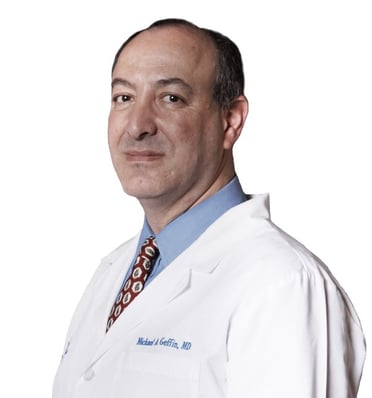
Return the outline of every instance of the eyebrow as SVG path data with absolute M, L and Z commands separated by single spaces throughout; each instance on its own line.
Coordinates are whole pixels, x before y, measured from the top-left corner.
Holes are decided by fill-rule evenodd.
M 160 79 L 156 82 L 156 86 L 163 87 L 167 86 L 172 85 L 180 86 L 181 88 L 186 90 L 189 94 L 192 94 L 193 90 L 191 86 L 182 79 L 180 78 L 174 77 L 170 77 L 172 78 L 166 78 Z M 135 85 L 129 81 L 125 79 L 121 78 L 114 78 L 111 84 L 111 88 L 112 88 L 117 85 L 127 86 L 127 87 L 131 88 L 135 88 Z
M 174 78 L 169 78 L 161 79 L 156 82 L 158 86 L 162 87 L 170 85 L 175 85 L 179 86 L 187 91 L 190 95 L 193 91 L 192 87 L 182 79 L 181 78 L 173 77 Z
M 125 79 L 120 78 L 116 78 L 112 80 L 111 87 L 112 88 L 117 85 L 127 86 L 131 88 L 132 88 L 136 87 L 132 83 Z

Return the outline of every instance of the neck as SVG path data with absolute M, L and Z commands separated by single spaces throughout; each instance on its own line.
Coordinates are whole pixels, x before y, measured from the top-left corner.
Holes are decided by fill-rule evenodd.
M 147 221 L 152 230 L 155 234 L 159 233 L 162 229 L 179 216 L 184 213 L 189 209 L 199 204 L 213 195 L 231 181 L 235 174 L 233 168 L 230 173 L 226 173 L 222 175 L 211 184 L 205 188 L 199 191 L 198 195 L 190 191 L 188 194 L 177 200 L 177 199 L 166 203 L 162 197 L 149 200 L 139 200 L 144 210 Z

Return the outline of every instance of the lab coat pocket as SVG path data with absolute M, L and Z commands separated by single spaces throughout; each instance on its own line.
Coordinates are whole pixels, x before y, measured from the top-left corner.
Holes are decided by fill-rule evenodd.
M 125 396 L 132 398 L 147 398 L 150 396 L 157 398 L 193 398 L 198 397 L 200 365 L 193 359 L 181 356 L 161 353 L 135 351 L 123 354 L 115 378 L 112 398 L 117 398 Z

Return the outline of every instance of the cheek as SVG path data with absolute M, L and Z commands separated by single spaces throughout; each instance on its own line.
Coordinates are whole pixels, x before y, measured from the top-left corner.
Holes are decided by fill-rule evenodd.
M 115 136 L 109 132 L 108 135 L 108 145 L 111 158 L 111 159 L 114 164 L 114 165 L 116 169 L 116 164 L 118 161 L 118 145 L 115 139 Z
M 200 117 L 200 114 L 195 114 L 192 112 L 187 112 L 180 114 L 169 115 L 172 116 L 164 119 L 159 123 L 160 131 L 163 131 L 170 141 L 172 142 L 176 149 L 182 152 L 186 150 L 186 148 L 193 148 L 197 149 L 201 145 L 205 131 L 205 126 L 203 121 Z
M 173 144 L 178 165 L 178 168 L 183 169 L 199 167 L 207 167 L 212 166 L 212 163 L 219 159 L 223 150 L 223 127 L 219 120 L 215 118 L 207 120 L 204 118 L 194 118 L 190 117 L 181 120 L 179 119 L 173 124 L 169 124 L 167 130 L 169 133 L 169 137 Z
M 108 136 L 109 142 L 116 143 L 114 142 L 119 142 L 120 138 L 123 133 L 125 129 L 125 119 L 124 114 L 116 111 L 111 110 L 109 114 L 108 121 Z

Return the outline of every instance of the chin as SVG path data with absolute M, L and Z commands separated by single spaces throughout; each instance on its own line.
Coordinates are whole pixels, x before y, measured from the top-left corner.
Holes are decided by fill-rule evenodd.
M 122 184 L 123 189 L 126 194 L 130 196 L 132 196 L 138 199 L 148 199 L 159 196 L 159 184 L 152 182 L 153 183 L 127 184 Z

